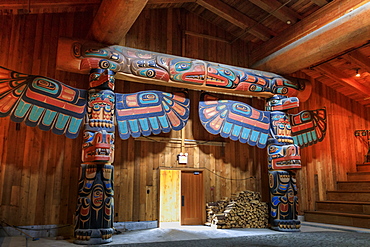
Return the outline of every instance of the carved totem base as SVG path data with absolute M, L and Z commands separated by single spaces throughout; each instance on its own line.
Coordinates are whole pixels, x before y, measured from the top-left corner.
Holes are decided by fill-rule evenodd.
M 113 227 L 113 165 L 105 164 L 81 164 L 81 176 L 79 182 L 79 195 L 76 213 L 75 237 L 76 239 L 73 243 L 86 245 L 95 244 L 102 244 L 112 242 L 112 236 L 114 232 Z
M 280 231 L 289 232 L 295 232 L 300 231 L 301 222 L 297 219 L 298 205 L 298 201 L 296 183 L 295 177 L 295 173 L 289 171 L 275 170 L 273 171 L 269 171 L 270 203 L 270 219 L 271 229 Z

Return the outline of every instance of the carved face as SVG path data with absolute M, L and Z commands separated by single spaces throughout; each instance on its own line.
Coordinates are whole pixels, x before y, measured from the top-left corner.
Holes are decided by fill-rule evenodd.
M 239 83 L 237 84 L 236 89 L 237 90 L 256 92 L 260 92 L 269 91 L 268 86 L 269 79 L 268 75 L 264 75 L 261 71 L 257 71 L 249 69 L 246 69 L 238 68 L 233 70 L 238 74 L 239 79 Z
M 205 70 L 205 63 L 201 61 L 194 60 L 183 58 L 176 58 L 174 59 L 170 59 L 166 62 L 169 64 L 170 75 L 172 80 L 177 81 L 190 83 L 197 84 L 202 84 L 204 83 L 206 71 Z
M 299 101 L 297 97 L 289 97 L 278 95 L 274 95 L 273 97 L 267 100 L 266 105 L 266 110 L 269 111 L 283 111 L 299 107 Z
M 85 162 L 103 161 L 112 163 L 114 158 L 114 133 L 109 133 L 104 130 L 96 132 L 92 131 L 84 131 L 84 142 L 82 150 L 82 161 Z
M 136 75 L 138 76 L 156 79 L 167 81 L 169 80 L 169 75 L 167 71 L 162 68 L 158 66 L 155 59 L 138 59 L 131 62 L 131 72 Z
M 99 129 L 104 128 L 108 129 L 113 127 L 114 116 L 115 96 L 113 92 L 109 90 L 103 90 L 101 91 L 89 92 L 88 113 L 88 123 L 89 127 Z
M 115 81 L 114 76 L 114 72 L 109 70 L 95 69 L 91 71 L 89 79 L 90 88 L 109 89 L 114 90 L 114 83 Z
M 217 86 L 229 88 L 234 88 L 239 82 L 239 80 L 234 71 L 225 67 L 217 66 L 219 65 L 208 64 L 208 71 L 206 81 L 206 85 L 213 86 Z
M 103 186 L 100 184 L 96 184 L 93 189 L 92 196 L 92 205 L 95 210 L 97 210 L 101 208 L 103 204 L 104 196 Z
M 290 81 L 283 78 L 273 78 L 275 79 L 271 80 L 271 87 L 272 93 L 277 94 L 282 94 L 290 96 L 296 96 L 299 92 L 300 91 L 304 90 L 304 86 L 306 86 L 302 83 Z
M 276 145 L 269 145 L 268 148 L 268 163 L 269 169 L 296 169 L 301 168 L 301 165 L 299 151 L 299 146 L 293 144 L 291 145 L 282 145 L 284 146 Z
M 271 127 L 272 135 L 270 135 L 269 140 L 268 140 L 270 144 L 292 144 L 294 143 L 293 139 L 291 135 L 291 129 L 290 120 L 288 116 L 283 112 L 275 111 L 276 112 L 271 112 L 270 119 L 271 117 L 271 124 L 270 122 Z

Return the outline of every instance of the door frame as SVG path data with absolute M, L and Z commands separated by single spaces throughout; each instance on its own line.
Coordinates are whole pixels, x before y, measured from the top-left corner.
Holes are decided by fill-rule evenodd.
M 205 198 L 205 178 L 204 173 L 205 169 L 197 168 L 180 168 L 182 167 L 175 168 L 171 168 L 161 167 L 159 170 L 159 182 L 158 205 L 159 203 L 158 210 L 159 210 L 158 215 L 159 215 L 158 220 L 159 227 L 164 226 L 172 226 L 176 227 L 176 226 L 180 227 L 182 225 L 181 218 L 181 172 L 202 172 L 203 176 L 203 189 L 202 194 L 203 194 L 201 203 L 204 205 L 204 210 L 202 210 L 202 217 L 205 223 L 206 221 Z M 162 205 L 168 200 L 163 200 L 162 196 L 165 197 L 166 195 L 165 191 L 166 189 L 161 182 L 163 180 L 161 170 L 168 170 L 172 171 L 176 170 L 179 171 L 179 178 L 175 186 L 172 188 L 171 193 L 177 198 L 174 200 L 172 200 L 172 205 Z M 169 207 L 173 207 L 174 211 L 178 211 L 178 218 L 174 218 L 172 222 L 162 221 L 163 219 L 164 209 Z

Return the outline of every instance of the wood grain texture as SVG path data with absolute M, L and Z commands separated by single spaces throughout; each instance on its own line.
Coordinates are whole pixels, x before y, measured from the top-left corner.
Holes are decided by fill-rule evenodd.
M 209 134 L 202 128 L 197 112 L 200 92 L 189 90 L 191 109 L 189 122 L 185 129 L 185 138 L 206 141 L 226 141 L 225 146 L 185 145 L 185 151 L 189 153 L 189 161 L 187 165 L 178 165 L 176 157 L 181 151 L 181 145 L 174 143 L 144 142 L 131 139 L 123 141 L 116 138 L 115 147 L 115 221 L 142 221 L 159 219 L 160 177 L 160 169 L 203 169 L 205 201 L 216 201 L 237 191 L 250 190 L 261 192 L 264 201 L 268 201 L 267 160 L 266 150 L 253 147 Z M 0 118 L 0 218 L 13 225 L 66 224 L 73 224 L 73 216 L 77 200 L 77 187 L 81 157 L 82 135 L 74 140 L 12 122 L 7 118 Z M 355 162 L 362 162 L 366 149 L 353 135 L 354 129 L 368 129 L 370 110 L 319 82 L 314 82 L 313 94 L 307 102 L 301 104 L 300 110 L 327 107 L 329 125 L 327 135 L 322 143 L 302 149 L 302 169 L 297 172 L 300 206 L 300 210 L 313 209 L 316 198 L 323 198 L 327 190 L 334 190 L 336 180 L 344 180 L 347 172 L 355 171 Z M 93 17 L 93 12 L 78 12 L 80 13 L 46 14 L 0 16 L 2 32 L 0 36 L 0 65 L 20 72 L 51 77 L 77 88 L 88 88 L 88 76 L 55 70 L 57 39 L 61 37 L 85 38 Z M 183 30 L 227 38 L 227 34 L 208 22 L 181 9 L 172 9 L 170 14 L 163 8 L 143 11 L 127 34 L 125 46 L 164 53 L 195 58 L 243 67 L 247 67 L 249 57 L 239 55 L 247 53 L 248 46 L 240 40 L 231 44 L 185 35 Z M 179 89 L 116 80 L 116 92 L 128 93 L 146 90 L 158 90 L 171 92 Z M 264 109 L 264 100 L 221 95 L 225 99 L 242 101 L 258 109 Z M 161 135 L 165 137 L 181 138 L 181 133 L 175 132 Z M 159 32 L 164 28 L 168 28 L 168 32 Z M 167 24 L 167 19 L 172 21 L 172 25 Z

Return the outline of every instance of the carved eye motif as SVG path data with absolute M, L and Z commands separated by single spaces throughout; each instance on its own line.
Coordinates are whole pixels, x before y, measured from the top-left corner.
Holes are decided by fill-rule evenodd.
M 87 132 L 87 130 L 84 134 L 84 141 L 87 142 L 91 142 L 93 139 L 93 134 L 91 132 Z
M 176 67 L 176 70 L 181 71 L 188 70 L 191 66 L 192 65 L 188 62 L 181 62 L 177 63 L 175 67 Z
M 273 153 L 277 151 L 278 150 L 277 147 L 273 146 L 270 146 L 269 149 L 269 153 Z
M 156 74 L 156 72 L 152 69 L 148 69 L 146 72 L 146 76 L 150 78 L 153 78 Z

